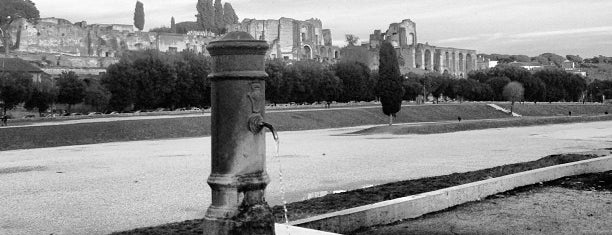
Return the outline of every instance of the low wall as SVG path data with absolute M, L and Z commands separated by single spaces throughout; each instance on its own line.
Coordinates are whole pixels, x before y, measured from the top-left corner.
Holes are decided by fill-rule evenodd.
M 401 220 L 420 217 L 425 214 L 438 211 L 471 201 L 476 201 L 491 195 L 510 190 L 519 187 L 557 179 L 568 176 L 607 171 L 612 170 L 612 156 L 564 164 L 509 175 L 471 183 L 434 191 L 358 207 L 308 218 L 291 222 L 292 225 L 314 229 L 340 233 L 347 233 L 365 227 L 387 224 Z

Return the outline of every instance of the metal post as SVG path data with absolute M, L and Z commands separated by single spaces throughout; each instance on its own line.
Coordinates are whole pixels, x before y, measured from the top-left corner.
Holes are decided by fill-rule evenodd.
M 265 41 L 255 40 L 246 32 L 231 32 L 222 39 L 211 43 L 207 47 L 212 57 L 212 72 L 209 76 L 212 82 L 211 133 L 211 147 L 212 169 L 208 181 L 212 191 L 212 203 L 206 213 L 203 225 L 205 234 L 218 235 L 241 234 L 274 234 L 274 219 L 270 208 L 264 198 L 265 189 L 270 180 L 265 170 L 265 136 L 262 130 L 264 125 L 265 97 L 265 80 L 268 76 L 265 72 L 264 59 L 269 46 Z

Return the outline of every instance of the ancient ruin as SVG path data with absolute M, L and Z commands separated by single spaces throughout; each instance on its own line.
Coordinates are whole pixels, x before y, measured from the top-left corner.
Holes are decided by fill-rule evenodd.
M 73 24 L 67 20 L 59 18 L 43 18 L 35 22 L 29 22 L 23 19 L 16 21 L 11 25 L 12 47 L 15 54 L 20 58 L 39 63 L 41 68 L 48 74 L 56 75 L 66 70 L 74 71 L 78 74 L 98 74 L 104 72 L 106 67 L 118 61 L 121 54 L 126 51 L 151 49 L 166 52 L 178 52 L 187 50 L 208 55 L 206 47 L 211 42 L 217 40 L 221 37 L 209 31 L 191 31 L 186 34 L 163 33 L 135 31 L 133 25 L 109 24 L 88 24 L 84 21 Z M 301 21 L 288 18 L 283 18 L 276 20 L 265 20 L 245 19 L 241 23 L 229 26 L 228 32 L 239 31 L 248 32 L 254 38 L 266 41 L 270 47 L 265 58 L 282 58 L 292 60 L 314 59 L 323 62 L 333 62 L 339 59 L 339 48 L 332 45 L 331 30 L 322 28 L 320 19 L 312 19 Z
M 371 57 L 369 66 L 373 69 L 378 68 L 378 52 L 382 42 L 388 41 L 396 48 L 401 72 L 403 74 L 414 72 L 420 73 L 428 71 L 434 71 L 444 74 L 448 74 L 463 78 L 470 71 L 477 69 L 476 63 L 477 53 L 475 50 L 433 46 L 433 45 L 418 43 L 417 36 L 416 24 L 408 18 L 399 23 L 394 23 L 390 24 L 389 29 L 384 33 L 380 30 L 376 30 L 370 36 L 370 41 L 361 45 L 369 50 Z
M 130 50 L 141 50 L 152 49 L 167 52 L 177 52 L 188 50 L 198 53 L 208 53 L 205 47 L 212 41 L 216 39 L 216 35 L 210 32 L 191 31 L 186 34 L 178 34 L 135 31 L 133 25 L 105 24 L 93 24 L 89 25 L 85 22 L 72 23 L 64 19 L 56 18 L 43 18 L 34 23 L 22 19 L 14 22 L 11 26 L 12 43 L 15 55 L 26 60 L 39 62 L 44 71 L 53 75 L 68 68 L 82 74 L 103 72 L 111 64 L 118 62 L 118 57 L 124 52 Z
M 318 19 L 310 19 L 305 21 L 301 21 L 283 17 L 277 20 L 273 19 L 269 20 L 243 19 L 242 23 L 231 25 L 227 31 L 242 31 L 247 32 L 256 39 L 265 40 L 270 46 L 267 57 L 272 59 L 279 58 L 291 60 L 297 60 L 314 59 L 323 62 L 332 62 L 339 59 L 339 48 L 332 45 L 332 41 L 331 30 L 322 28 L 322 22 Z

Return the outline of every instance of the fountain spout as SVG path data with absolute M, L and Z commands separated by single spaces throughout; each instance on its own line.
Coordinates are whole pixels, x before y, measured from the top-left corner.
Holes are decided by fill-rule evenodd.
M 278 135 L 273 126 L 269 123 L 265 122 L 261 122 L 260 126 L 268 128 L 272 134 L 275 141 L 278 141 Z

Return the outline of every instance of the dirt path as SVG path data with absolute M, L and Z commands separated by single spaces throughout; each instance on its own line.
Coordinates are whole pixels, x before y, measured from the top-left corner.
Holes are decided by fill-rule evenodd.
M 355 233 L 360 235 L 371 234 L 375 235 L 412 234 L 611 234 L 612 227 L 612 172 L 586 175 L 576 177 L 571 177 L 547 183 L 543 186 L 531 186 L 492 196 L 482 201 L 469 203 L 455 207 L 445 211 L 429 214 L 417 219 L 400 222 L 390 225 L 371 228 Z

